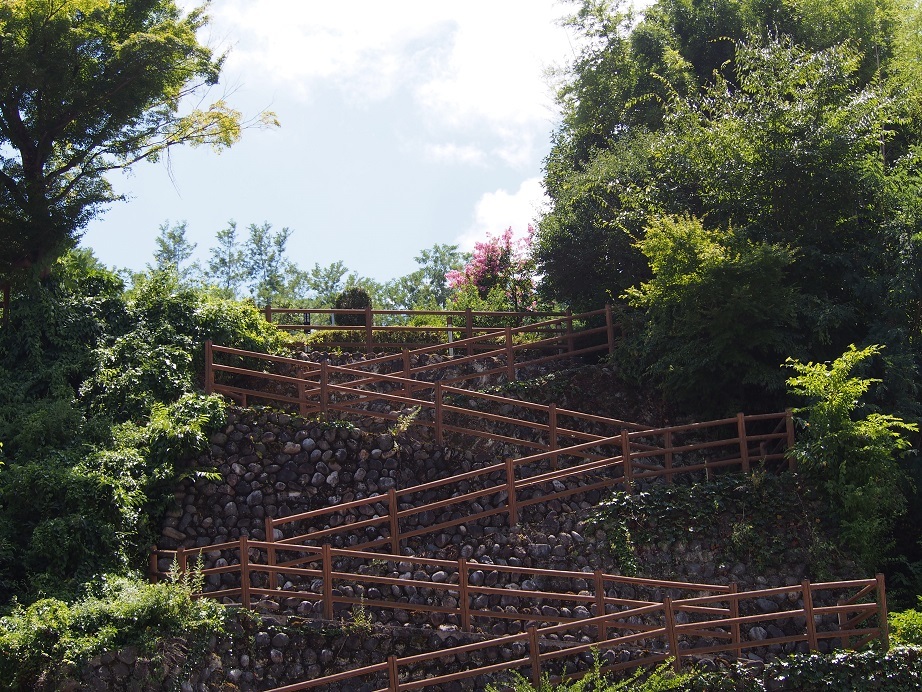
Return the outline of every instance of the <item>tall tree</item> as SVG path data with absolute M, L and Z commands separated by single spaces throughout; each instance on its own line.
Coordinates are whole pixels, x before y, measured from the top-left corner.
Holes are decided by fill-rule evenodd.
M 458 245 L 446 244 L 435 244 L 431 248 L 423 250 L 414 258 L 420 268 L 406 277 L 416 279 L 408 284 L 416 283 L 415 289 L 409 297 L 410 307 L 432 304 L 439 307 L 444 308 L 451 292 L 448 282 L 447 276 L 449 272 L 461 270 L 470 259 L 470 255 L 459 250 Z
M 241 132 L 241 115 L 222 101 L 183 114 L 179 111 L 191 95 L 217 83 L 223 59 L 198 41 L 197 34 L 208 23 L 203 7 L 183 14 L 172 0 L 126 2 L 119 0 L 24 0 L 0 3 L 0 247 L 0 277 L 34 265 L 46 265 L 76 241 L 85 225 L 108 203 L 118 199 L 104 175 L 112 170 L 123 169 L 143 159 L 155 160 L 175 144 L 210 145 L 218 149 L 234 144 Z
M 244 260 L 244 254 L 237 240 L 237 225 L 234 220 L 230 220 L 226 228 L 219 230 L 216 235 L 217 246 L 210 249 L 210 255 L 206 277 L 220 288 L 227 298 L 236 298 L 239 288 L 247 276 Z
M 296 269 L 285 255 L 287 242 L 292 232 L 286 227 L 273 233 L 271 224 L 265 221 L 262 225 L 252 224 L 248 227 L 249 234 L 244 253 L 244 266 L 251 284 L 250 292 L 259 305 L 273 304 L 278 305 L 280 301 L 289 298 L 288 284 L 291 276 Z
M 186 237 L 187 221 L 182 221 L 171 226 L 168 220 L 159 226 L 159 234 L 155 241 L 157 246 L 154 254 L 155 268 L 162 271 L 170 269 L 175 270 L 180 281 L 188 281 L 195 270 L 193 267 L 184 267 L 183 265 L 192 255 L 198 244 L 188 242 Z

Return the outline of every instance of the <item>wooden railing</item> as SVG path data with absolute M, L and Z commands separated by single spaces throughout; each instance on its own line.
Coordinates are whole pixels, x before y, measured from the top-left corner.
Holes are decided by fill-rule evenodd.
M 238 574 L 240 586 L 203 593 L 198 596 L 236 600 L 245 608 L 252 608 L 254 597 L 296 599 L 320 604 L 323 620 L 346 616 L 355 607 L 377 610 L 400 610 L 429 617 L 433 612 L 453 616 L 463 632 L 496 620 L 519 622 L 528 631 L 441 651 L 400 658 L 390 657 L 387 662 L 279 688 L 276 692 L 301 690 L 387 672 L 389 685 L 382 690 L 409 690 L 526 667 L 535 681 L 551 662 L 595 650 L 634 648 L 641 656 L 629 661 L 605 666 L 602 670 L 611 671 L 650 665 L 672 658 L 678 670 L 683 658 L 725 652 L 740 658 L 744 649 L 803 642 L 814 652 L 822 640 L 830 640 L 841 648 L 860 648 L 875 639 L 888 646 L 886 594 L 883 577 L 813 584 L 805 579 L 799 584 L 739 593 L 735 585 L 718 585 L 635 578 L 605 574 L 506 566 L 459 559 L 455 561 L 337 549 L 326 546 L 281 545 L 241 537 L 238 541 L 207 546 L 198 550 L 238 552 L 237 563 L 202 570 L 203 576 Z M 399 671 L 431 660 L 507 646 L 516 642 L 528 642 L 529 656 L 498 664 L 401 684 Z M 473 570 L 494 571 L 537 578 L 580 580 L 592 586 L 577 593 L 545 590 L 512 590 L 470 582 Z M 472 599 L 484 594 L 585 606 L 587 616 L 580 616 L 472 608 Z M 457 573 L 444 582 L 369 574 L 361 568 L 345 571 L 334 561 L 395 566 L 405 563 Z M 364 597 L 369 586 L 424 587 L 440 594 L 453 594 L 455 605 L 435 605 Z M 670 594 L 658 601 L 609 595 L 621 585 Z M 554 649 L 540 651 L 542 638 L 574 631 L 593 640 L 588 644 L 556 639 Z M 771 636 L 765 625 L 791 623 L 793 617 L 803 621 L 803 632 Z M 159 555 L 174 556 L 180 572 L 186 572 L 190 552 L 182 549 L 152 555 L 152 569 Z M 311 582 L 313 590 L 278 589 L 279 578 Z M 755 603 L 767 597 L 783 604 L 777 612 L 764 613 Z M 361 596 L 342 596 L 337 584 L 361 585 Z M 297 554 L 297 559 L 278 562 L 277 557 L 281 552 Z M 744 638 L 745 626 L 763 627 L 759 637 L 750 630 Z M 263 575 L 257 586 L 253 575 Z
M 443 685 L 450 682 L 524 669 L 536 689 L 540 689 L 542 676 L 548 665 L 594 651 L 634 649 L 640 656 L 631 660 L 602 666 L 602 672 L 612 672 L 653 665 L 672 659 L 674 668 L 681 671 L 683 659 L 707 654 L 728 653 L 740 657 L 743 650 L 784 644 L 805 642 L 810 651 L 816 651 L 820 640 L 838 641 L 840 648 L 859 647 L 876 640 L 888 648 L 887 613 L 883 575 L 873 579 L 819 583 L 813 584 L 805 580 L 798 585 L 748 592 L 735 592 L 685 599 L 664 598 L 662 602 L 633 607 L 618 612 L 601 614 L 585 619 L 540 628 L 532 625 L 523 633 L 406 657 L 391 656 L 384 662 L 273 689 L 269 692 L 294 692 L 351 680 L 353 685 L 361 684 L 354 679 L 372 676 L 387 683 L 374 692 L 399 692 Z M 413 675 L 412 667 L 434 660 L 467 658 L 475 652 L 506 647 L 517 642 L 525 643 L 529 654 L 515 659 L 422 679 Z M 803 634 L 744 639 L 741 635 L 742 626 L 780 623 L 791 618 L 803 619 Z M 739 612 L 747 603 L 782 594 L 791 596 L 802 607 L 765 614 L 740 616 Z M 813 603 L 825 592 L 838 592 L 856 588 L 867 597 L 876 591 L 874 601 L 817 607 Z M 589 627 L 599 634 L 589 643 L 568 642 L 559 635 Z M 838 616 L 852 626 L 821 630 L 816 620 L 828 615 Z M 542 652 L 541 645 L 550 635 L 558 635 L 553 647 Z M 676 618 L 681 612 L 689 616 L 689 621 L 680 624 Z M 654 618 L 660 621 L 653 626 L 636 620 Z M 408 680 L 401 682 L 401 670 L 408 672 Z M 618 630 L 620 635 L 608 637 L 610 630 Z M 647 646 L 652 641 L 659 642 L 660 648 Z M 569 678 L 581 678 L 581 674 L 563 675 Z M 725 640 L 718 644 L 702 643 L 715 640 Z M 691 621 L 691 616 L 701 616 L 699 620 Z
M 284 542 L 325 539 L 340 533 L 380 525 L 389 530 L 389 537 L 362 543 L 367 550 L 387 544 L 398 553 L 403 540 L 504 513 L 510 526 L 517 525 L 521 511 L 533 504 L 618 486 L 631 493 L 637 484 L 661 479 L 670 484 L 676 475 L 696 474 L 704 480 L 725 469 L 749 472 L 753 464 L 794 464 L 784 453 L 793 443 L 794 428 L 790 412 L 753 415 L 654 429 L 639 424 L 450 387 L 442 384 L 278 357 L 207 344 L 206 349 L 206 390 L 237 397 L 244 405 L 255 397 L 297 405 L 302 414 L 338 412 L 398 421 L 401 410 L 417 407 L 419 414 L 407 423 L 430 429 L 439 445 L 451 434 L 465 439 L 512 445 L 534 453 L 420 485 L 390 490 L 388 496 L 375 496 L 280 518 L 267 518 L 266 535 L 271 542 L 275 529 L 300 521 L 312 530 Z M 470 505 L 487 496 L 495 496 L 494 507 L 416 529 L 401 529 L 423 512 Z M 298 376 L 282 375 L 213 363 L 214 353 L 259 360 L 293 369 Z M 296 395 L 215 383 L 215 373 L 224 372 L 262 382 L 296 387 Z M 322 527 L 344 512 L 386 502 L 388 514 L 342 526 Z M 432 491 L 445 497 L 441 500 L 417 506 L 407 502 L 415 494 Z M 462 480 L 474 485 L 474 489 L 461 494 L 453 487 Z M 483 410 L 490 405 L 506 407 L 503 416 Z M 584 432 L 588 426 L 611 431 L 608 435 Z M 512 410 L 525 411 L 532 419 L 512 417 Z M 505 479 L 501 484 L 488 479 L 497 475 Z M 386 385 L 392 392 L 378 391 Z M 486 430 L 484 421 L 495 426 Z
M 469 354 L 495 349 L 494 341 L 510 331 L 532 341 L 530 347 L 552 350 L 576 351 L 575 340 L 595 334 L 605 334 L 604 343 L 611 350 L 615 332 L 611 307 L 575 315 L 570 312 L 524 312 L 452 311 L 345 309 L 314 309 L 274 308 L 267 306 L 262 310 L 267 321 L 276 323 L 279 328 L 306 333 L 328 331 L 346 332 L 352 338 L 324 344 L 329 347 L 369 351 L 406 346 L 406 340 L 388 340 L 389 335 L 405 335 L 432 345 L 442 345 L 452 350 L 462 348 Z M 381 324 L 390 321 L 406 321 L 421 318 L 436 318 L 437 325 Z M 361 316 L 361 325 L 335 324 L 335 316 Z M 604 319 L 605 327 L 586 327 L 587 321 L 600 321 Z M 505 322 L 504 326 L 484 325 L 485 321 Z

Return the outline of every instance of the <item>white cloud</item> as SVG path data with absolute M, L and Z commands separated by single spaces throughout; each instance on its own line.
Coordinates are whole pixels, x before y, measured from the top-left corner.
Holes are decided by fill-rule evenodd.
M 432 144 L 427 147 L 427 153 L 431 159 L 439 162 L 481 165 L 485 163 L 487 155 L 482 149 L 469 145 L 460 145 L 452 143 L 444 144 Z
M 514 167 L 532 159 L 537 134 L 543 142 L 555 114 L 552 95 L 543 75 L 546 66 L 566 59 L 571 53 L 565 30 L 555 21 L 566 11 L 553 0 L 469 0 L 459 3 L 406 0 L 385 3 L 378 0 L 352 0 L 347 3 L 305 2 L 301 0 L 215 0 L 211 7 L 214 32 L 234 42 L 226 70 L 248 84 L 269 84 L 308 101 L 320 86 L 337 88 L 354 104 L 372 104 L 391 97 L 400 98 L 425 124 L 427 139 L 482 141 L 485 132 L 498 141 L 492 153 Z M 470 148 L 465 141 L 458 144 L 458 152 Z M 460 158 L 478 164 L 476 158 Z
M 527 234 L 527 227 L 542 213 L 548 202 L 539 178 L 535 177 L 523 181 L 516 192 L 512 193 L 502 189 L 484 194 L 475 205 L 473 223 L 465 232 L 453 241 L 466 251 L 472 250 L 476 242 L 484 240 L 488 233 L 495 236 L 512 226 L 515 239 Z

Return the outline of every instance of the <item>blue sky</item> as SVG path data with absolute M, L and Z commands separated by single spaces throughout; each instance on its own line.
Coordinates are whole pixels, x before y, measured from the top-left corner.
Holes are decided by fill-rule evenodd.
M 435 243 L 459 243 L 467 250 L 488 232 L 498 233 L 510 225 L 519 233 L 535 218 L 544 199 L 539 180 L 557 117 L 549 68 L 572 59 L 571 35 L 556 21 L 568 12 L 568 5 L 552 0 L 467 0 L 463 3 L 421 0 L 322 2 L 311 0 L 214 0 L 209 11 L 213 21 L 202 38 L 218 51 L 229 50 L 221 84 L 207 95 L 212 101 L 223 96 L 247 117 L 269 108 L 282 124 L 277 130 L 247 130 L 238 144 L 219 155 L 206 148 L 173 150 L 169 162 L 137 164 L 129 174 L 112 177 L 115 189 L 130 199 L 113 205 L 89 225 L 83 239 L 106 264 L 140 269 L 152 259 L 158 227 L 165 221 L 188 221 L 188 239 L 198 243 L 197 258 L 204 259 L 217 231 L 233 218 L 240 228 L 265 221 L 294 230 L 288 245 L 289 257 L 303 268 L 340 260 L 357 273 L 384 281 L 415 269 L 414 255 Z

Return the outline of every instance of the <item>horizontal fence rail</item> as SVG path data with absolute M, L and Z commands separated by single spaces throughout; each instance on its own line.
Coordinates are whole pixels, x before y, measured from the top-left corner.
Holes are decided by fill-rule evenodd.
M 354 309 L 316 309 L 274 308 L 267 306 L 263 311 L 266 319 L 283 329 L 305 333 L 331 331 L 342 332 L 347 338 L 334 342 L 327 342 L 324 346 L 368 351 L 406 346 L 408 340 L 415 344 L 443 345 L 452 351 L 463 349 L 469 355 L 495 349 L 495 341 L 511 331 L 513 335 L 530 341 L 530 348 L 574 354 L 578 351 L 588 352 L 577 346 L 576 341 L 594 335 L 604 334 L 605 347 L 592 346 L 589 352 L 614 348 L 615 329 L 611 307 L 575 315 L 570 312 L 524 312 L 392 310 Z M 587 328 L 586 320 L 606 321 L 603 327 Z M 424 320 L 432 317 L 437 324 L 405 324 L 411 320 Z M 501 322 L 503 326 L 483 324 L 490 321 Z M 352 324 L 336 324 L 337 317 Z M 395 340 L 402 334 L 404 340 Z
M 237 552 L 228 565 L 200 570 L 203 577 L 230 574 L 239 576 L 239 586 L 202 593 L 196 596 L 233 600 L 245 608 L 254 608 L 253 598 L 299 599 L 318 604 L 317 613 L 325 620 L 348 617 L 353 607 L 416 612 L 427 616 L 435 612 L 454 616 L 460 630 L 467 633 L 492 620 L 517 620 L 526 631 L 431 653 L 409 656 L 276 689 L 299 690 L 374 675 L 396 665 L 396 672 L 406 671 L 404 683 L 395 675 L 382 690 L 408 690 L 527 667 L 534 681 L 554 662 L 592 651 L 635 649 L 641 656 L 602 667 L 614 671 L 654 664 L 672 658 L 678 671 L 684 659 L 723 652 L 739 658 L 744 650 L 804 642 L 808 650 L 815 651 L 823 640 L 841 648 L 860 648 L 876 640 L 888 647 L 886 592 L 883 577 L 812 584 L 806 579 L 797 584 L 740 593 L 735 584 L 720 585 L 637 578 L 606 574 L 495 565 L 460 558 L 456 561 L 310 546 L 283 545 L 241 537 L 238 541 L 212 545 L 195 550 L 157 551 L 157 555 L 173 557 L 180 573 L 187 572 L 190 557 L 201 551 Z M 528 657 L 417 681 L 409 669 L 421 662 L 503 647 L 524 640 L 534 645 Z M 495 571 L 536 578 L 579 580 L 591 588 L 574 593 L 547 589 L 515 590 L 485 586 L 471 574 Z M 528 612 L 475 608 L 471 603 L 481 594 L 534 600 L 538 603 L 570 603 L 584 606 L 582 616 L 552 615 L 537 607 Z M 382 596 L 388 592 L 382 587 L 412 587 L 453 595 L 449 606 L 365 597 L 369 587 L 379 587 Z M 368 566 L 389 565 L 388 572 L 429 566 L 451 574 L 441 583 L 429 576 L 397 577 L 368 573 Z M 621 597 L 612 594 L 625 585 L 663 595 L 654 600 Z M 544 639 L 567 632 L 590 638 L 590 642 L 554 640 L 552 647 Z M 765 612 L 760 606 L 766 598 L 782 604 L 777 611 Z M 360 596 L 342 594 L 344 584 L 363 589 Z M 278 561 L 279 553 L 297 554 L 295 559 Z M 286 579 L 284 589 L 278 586 L 278 577 Z M 310 589 L 300 589 L 296 583 L 309 583 Z
M 206 343 L 206 389 L 244 400 L 259 398 L 296 405 L 302 414 L 335 412 L 397 421 L 405 410 L 415 408 L 419 414 L 408 423 L 431 430 L 437 444 L 443 444 L 447 435 L 513 446 L 526 452 L 523 456 L 442 479 L 304 513 L 267 520 L 267 536 L 271 540 L 275 530 L 297 522 L 309 529 L 285 542 L 326 540 L 334 535 L 379 525 L 389 530 L 389 537 L 363 543 L 367 549 L 388 545 L 398 553 L 404 540 L 503 513 L 509 526 L 517 525 L 520 512 L 531 505 L 618 486 L 631 493 L 637 485 L 662 480 L 670 484 L 677 475 L 692 475 L 709 481 L 715 473 L 727 470 L 749 472 L 753 464 L 793 464 L 783 453 L 793 444 L 793 425 L 790 412 L 731 417 L 727 419 L 654 429 L 639 424 L 547 406 L 391 375 L 370 374 L 352 369 L 210 345 Z M 296 375 L 274 373 L 214 363 L 214 354 L 226 354 L 242 360 L 284 366 Z M 422 513 L 470 507 L 476 508 L 448 520 L 413 528 Z M 333 525 L 348 509 L 386 507 L 383 512 L 370 511 L 371 519 L 343 526 Z M 214 382 L 216 372 L 244 375 L 257 382 L 251 388 Z M 408 501 L 423 493 L 441 494 L 443 499 L 418 506 Z M 477 500 L 492 495 L 494 508 L 476 511 Z M 297 389 L 291 395 L 271 389 L 278 384 Z M 455 486 L 464 480 L 474 488 L 460 494 Z M 502 416 L 486 410 L 491 406 L 503 406 Z M 608 435 L 584 432 L 591 426 Z M 488 421 L 495 427 L 486 430 L 483 422 Z M 512 417 L 513 408 L 523 417 Z

